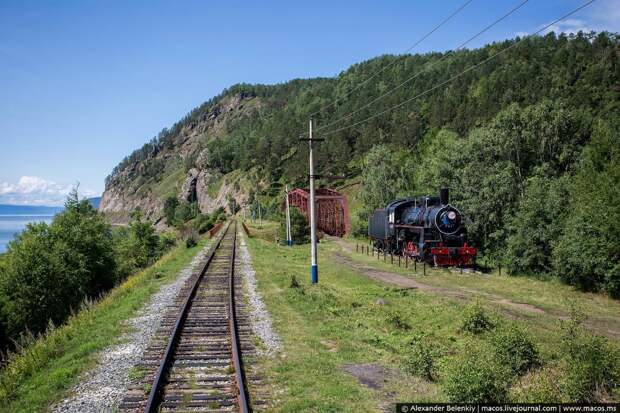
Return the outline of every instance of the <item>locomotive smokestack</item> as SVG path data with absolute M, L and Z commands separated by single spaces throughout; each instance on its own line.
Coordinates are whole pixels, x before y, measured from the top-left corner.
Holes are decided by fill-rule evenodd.
M 446 205 L 449 204 L 449 188 L 441 188 L 440 191 L 440 202 L 442 205 Z

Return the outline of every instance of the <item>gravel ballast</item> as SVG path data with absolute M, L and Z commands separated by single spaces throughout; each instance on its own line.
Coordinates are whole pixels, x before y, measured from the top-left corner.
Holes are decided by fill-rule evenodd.
M 121 337 L 121 343 L 110 348 L 103 352 L 96 367 L 85 374 L 71 392 L 73 396 L 63 400 L 51 409 L 53 412 L 72 413 L 96 413 L 117 411 L 116 407 L 120 404 L 130 382 L 129 370 L 139 362 L 157 328 L 160 324 L 167 307 L 171 305 L 185 283 L 197 268 L 204 258 L 209 246 L 208 244 L 204 249 L 195 256 L 191 264 L 182 270 L 174 282 L 162 286 L 139 311 L 137 316 L 127 321 L 130 331 Z
M 238 266 L 236 270 L 242 275 L 245 283 L 245 288 L 250 306 L 250 316 L 252 320 L 252 329 L 255 335 L 261 339 L 264 347 L 258 349 L 259 354 L 272 356 L 280 350 L 282 345 L 281 340 L 273 328 L 271 318 L 267 310 L 259 292 L 250 254 L 245 239 L 245 235 L 242 229 L 239 233 L 238 257 L 236 264 Z

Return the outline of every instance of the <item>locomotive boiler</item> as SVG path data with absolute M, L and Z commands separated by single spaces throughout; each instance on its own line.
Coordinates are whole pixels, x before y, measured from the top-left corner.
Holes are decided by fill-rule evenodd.
M 448 188 L 441 188 L 439 197 L 431 196 L 393 200 L 384 208 L 375 210 L 369 218 L 368 233 L 375 247 L 379 250 L 403 255 L 419 261 L 425 261 L 436 266 L 474 266 L 477 253 L 476 248 L 467 245 L 467 232 L 460 211 L 449 204 L 449 192 Z

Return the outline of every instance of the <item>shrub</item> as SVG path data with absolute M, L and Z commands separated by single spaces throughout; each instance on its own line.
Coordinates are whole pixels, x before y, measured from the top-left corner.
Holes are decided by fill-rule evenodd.
M 198 215 L 198 204 L 195 202 L 191 203 L 187 202 L 181 202 L 176 208 L 174 214 L 174 223 L 178 226 L 194 218 Z
M 143 268 L 155 261 L 160 256 L 161 250 L 160 240 L 151 222 L 143 219 L 143 215 L 137 210 L 132 214 L 130 223 L 128 228 L 119 229 L 115 233 L 115 248 L 117 264 L 119 267 L 120 276 L 125 276 L 139 268 Z
M 620 377 L 620 355 L 616 349 L 612 347 L 606 338 L 594 335 L 583 328 L 582 323 L 583 318 L 577 314 L 573 314 L 570 320 L 563 325 L 563 351 L 566 356 L 564 363 L 564 376 L 562 382 L 562 389 L 570 400 L 574 402 L 591 402 L 597 400 L 597 393 L 604 392 L 610 392 Z
M 159 239 L 159 247 L 160 253 L 163 253 L 167 251 L 171 248 L 176 244 L 176 238 L 175 234 L 168 232 L 164 232 L 160 234 Z
M 292 275 L 291 277 L 290 288 L 300 288 L 301 286 L 297 279 L 296 279 L 295 275 Z
M 494 356 L 493 352 L 486 348 L 478 349 L 474 343 L 472 351 L 451 361 L 446 365 L 445 378 L 443 384 L 443 390 L 451 402 L 466 403 L 499 403 L 507 400 L 507 388 L 509 381 L 509 374 L 504 367 Z
M 295 207 L 290 207 L 291 232 L 291 236 L 294 244 L 303 244 L 309 242 L 310 228 L 306 217 Z M 285 216 L 284 214 L 281 219 L 282 223 L 279 230 L 279 239 L 286 243 L 286 225 Z
M 357 215 L 353 216 L 351 234 L 355 237 L 365 238 L 368 237 L 368 223 L 369 213 L 366 211 L 358 211 Z
M 175 212 L 179 202 L 176 196 L 170 196 L 165 199 L 163 211 L 166 218 L 167 225 L 172 226 L 175 224 L 174 220 L 175 216 Z
M 199 234 L 203 234 L 210 230 L 214 225 L 212 219 L 212 217 L 206 214 L 198 214 L 194 222 L 194 227 Z
M 434 378 L 434 360 L 437 355 L 436 345 L 426 336 L 416 337 L 411 341 L 411 349 L 407 361 L 407 369 L 411 374 L 419 376 L 432 381 Z
M 386 320 L 389 324 L 398 329 L 405 330 L 409 330 L 411 327 L 408 322 L 404 319 L 403 318 L 401 314 L 395 311 L 389 311 L 386 316 Z
M 513 324 L 500 329 L 492 336 L 490 340 L 496 355 L 500 361 L 510 368 L 513 374 L 521 374 L 523 373 L 538 363 L 538 353 L 533 343 L 526 333 Z
M 211 216 L 211 220 L 214 225 L 221 222 L 225 222 L 227 218 L 226 210 L 222 207 L 218 207 L 215 211 L 212 212 Z
M 191 236 L 185 240 L 186 249 L 187 248 L 191 248 L 197 245 L 197 243 L 196 239 L 192 236 Z
M 522 376 L 518 382 L 513 387 L 513 391 L 511 395 L 511 402 L 522 403 L 559 403 L 563 401 L 562 394 L 559 384 L 561 381 L 560 373 L 557 368 L 550 367 L 546 367 L 538 370 L 533 370 Z
M 488 314 L 486 308 L 478 301 L 475 302 L 467 306 L 463 314 L 461 326 L 461 330 L 474 334 L 479 334 L 485 331 L 491 330 L 494 326 Z

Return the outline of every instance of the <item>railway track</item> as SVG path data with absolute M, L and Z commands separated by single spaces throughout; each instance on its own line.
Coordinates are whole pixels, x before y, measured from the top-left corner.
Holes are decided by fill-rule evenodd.
M 241 352 L 253 354 L 247 318 L 243 313 L 244 303 L 234 298 L 242 292 L 240 280 L 235 277 L 235 261 L 237 225 L 235 221 L 225 227 L 211 248 L 200 271 L 189 280 L 174 304 L 165 316 L 161 326 L 145 355 L 144 362 L 136 369 L 142 378 L 131 386 L 120 407 L 123 411 L 148 412 L 251 412 Z

